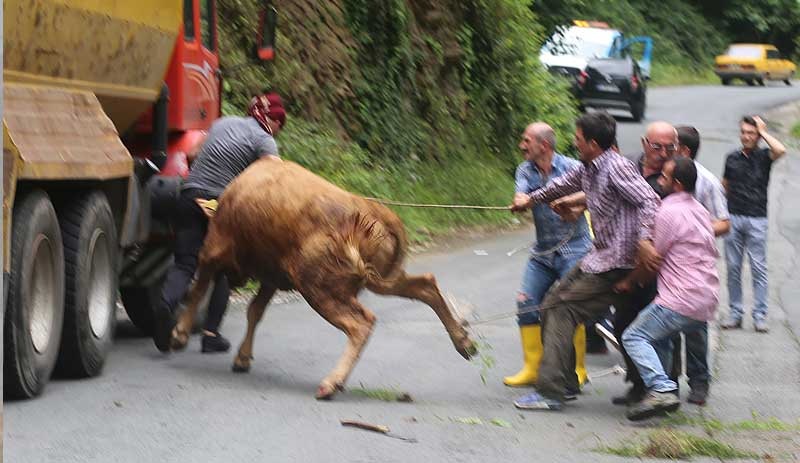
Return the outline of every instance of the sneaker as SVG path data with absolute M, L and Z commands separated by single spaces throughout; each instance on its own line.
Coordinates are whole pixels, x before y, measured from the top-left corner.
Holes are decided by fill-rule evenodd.
M 741 329 L 742 327 L 742 319 L 736 319 L 729 317 L 724 321 L 720 323 L 720 327 L 724 330 Z
M 687 401 L 690 403 L 701 406 L 705 405 L 709 392 L 709 383 L 703 383 L 691 387 L 690 393 L 688 396 Z
M 680 401 L 672 391 L 665 392 L 649 391 L 644 399 L 639 403 L 631 407 L 626 414 L 627 418 L 632 421 L 637 421 L 660 415 L 676 411 L 680 406 Z
M 580 389 L 573 389 L 569 387 L 568 386 L 566 390 L 565 390 L 563 398 L 565 402 L 577 400 L 577 396 L 582 393 Z
M 631 386 L 628 390 L 624 395 L 612 397 L 612 404 L 617 405 L 631 405 L 640 402 L 644 398 L 646 394 L 646 390 L 639 386 Z
M 172 331 L 176 324 L 175 318 L 171 311 L 165 308 L 158 308 L 155 312 L 155 325 L 153 333 L 153 340 L 158 350 L 162 352 L 169 352 L 170 348 L 170 342 Z
M 561 401 L 555 399 L 551 399 L 543 396 L 537 392 L 532 392 L 514 401 L 514 405 L 519 409 L 536 410 L 561 410 L 563 405 Z
M 597 323 L 595 323 L 594 328 L 596 332 L 619 351 L 621 350 L 619 342 L 613 332 L 613 325 L 610 321 L 606 319 L 602 319 Z
M 765 333 L 769 332 L 769 328 L 767 324 L 766 320 L 761 319 L 759 320 L 755 320 L 754 323 L 754 327 L 755 331 L 761 333 Z
M 210 335 L 204 334 L 202 340 L 202 349 L 201 349 L 203 353 L 219 353 L 226 352 L 230 349 L 231 345 L 229 341 L 220 334 L 216 333 L 215 335 Z

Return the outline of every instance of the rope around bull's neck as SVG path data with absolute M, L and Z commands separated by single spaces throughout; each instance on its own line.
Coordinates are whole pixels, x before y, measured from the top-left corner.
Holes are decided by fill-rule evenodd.
M 443 208 L 448 209 L 466 209 L 489 210 L 510 210 L 512 206 L 491 206 L 469 205 L 447 204 L 433 204 L 411 203 L 395 201 L 371 197 L 365 197 L 364 199 L 377 202 L 388 205 L 411 207 Z
M 467 205 L 441 204 L 430 204 L 402 202 L 372 197 L 363 197 L 365 199 L 383 204 L 389 205 L 411 207 L 434 208 L 457 209 L 497 210 L 510 210 L 512 206 L 489 206 Z M 555 252 L 570 241 L 574 236 L 578 227 L 577 220 L 569 233 L 559 242 L 554 246 L 544 251 L 531 250 L 531 256 L 546 256 Z M 507 253 L 509 257 L 523 248 L 519 247 Z

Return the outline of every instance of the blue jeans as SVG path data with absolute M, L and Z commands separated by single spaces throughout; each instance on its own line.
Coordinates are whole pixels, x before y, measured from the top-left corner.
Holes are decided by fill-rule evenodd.
M 683 332 L 688 333 L 703 329 L 706 323 L 682 315 L 665 307 L 653 303 L 643 310 L 623 334 L 622 339 L 623 345 L 636 366 L 647 389 L 659 392 L 669 392 L 677 389 L 677 383 L 670 379 L 665 372 L 655 346 L 661 341 L 667 340 L 677 333 Z
M 518 311 L 528 310 L 538 306 L 553 283 L 562 278 L 580 261 L 583 255 L 576 255 L 565 257 L 558 252 L 547 256 L 540 256 L 529 258 L 527 262 L 522 281 L 520 292 L 521 297 L 517 300 Z M 523 326 L 541 323 L 541 316 L 539 311 L 518 314 L 518 326 Z
M 754 304 L 752 315 L 754 320 L 766 320 L 767 312 L 768 283 L 767 276 L 767 258 L 766 254 L 768 218 L 764 217 L 752 217 L 736 215 L 731 215 L 731 226 L 729 234 L 725 237 L 725 252 L 727 264 L 727 280 L 731 319 L 740 320 L 743 316 L 741 280 L 741 269 L 745 250 L 749 257 L 753 282 Z

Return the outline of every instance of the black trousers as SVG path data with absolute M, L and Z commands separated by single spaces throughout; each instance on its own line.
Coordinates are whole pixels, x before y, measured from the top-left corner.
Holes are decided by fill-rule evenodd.
M 621 340 L 623 331 L 635 320 L 639 313 L 653 301 L 657 294 L 657 286 L 655 280 L 643 287 L 636 288 L 631 295 L 630 303 L 621 309 L 616 308 L 613 322 L 615 335 L 620 344 L 620 348 L 626 365 L 626 381 L 631 382 L 634 387 L 644 390 L 645 386 L 636 366 L 625 350 Z M 675 382 L 680 376 L 682 367 L 681 356 L 681 338 L 679 333 L 671 339 L 672 347 L 672 354 L 670 359 L 661 359 L 667 360 L 663 366 L 670 378 Z
M 214 195 L 199 189 L 188 189 L 182 191 L 178 202 L 176 222 L 176 238 L 174 248 L 174 264 L 168 271 L 165 282 L 162 288 L 161 306 L 174 313 L 187 292 L 198 265 L 198 256 L 208 229 L 208 220 L 200 207 L 196 204 L 195 199 L 215 199 Z M 221 274 L 216 278 L 211 298 L 209 303 L 208 314 L 204 329 L 212 332 L 217 333 L 226 310 L 230 291 L 227 278 Z

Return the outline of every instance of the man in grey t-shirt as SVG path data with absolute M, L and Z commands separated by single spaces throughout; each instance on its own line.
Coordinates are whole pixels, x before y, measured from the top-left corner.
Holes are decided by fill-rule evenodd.
M 199 152 L 194 160 L 189 174 L 182 188 L 176 213 L 176 232 L 174 265 L 168 271 L 162 290 L 161 300 L 155 314 L 154 342 L 159 350 L 164 352 L 169 350 L 169 339 L 176 322 L 174 312 L 188 289 L 197 267 L 199 253 L 206 235 L 208 221 L 195 199 L 215 199 L 220 196 L 229 183 L 255 161 L 264 156 L 278 156 L 278 148 L 274 139 L 285 124 L 286 114 L 279 96 L 273 92 L 265 95 L 254 97 L 250 104 L 247 117 L 225 117 L 214 122 Z M 216 279 L 208 310 L 208 315 L 204 328 L 202 343 L 202 352 L 226 352 L 231 345 L 218 331 L 227 306 L 229 291 L 228 281 L 223 274 Z

